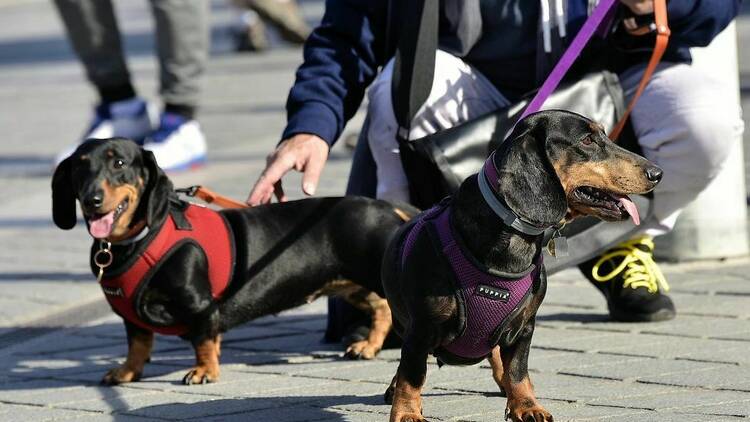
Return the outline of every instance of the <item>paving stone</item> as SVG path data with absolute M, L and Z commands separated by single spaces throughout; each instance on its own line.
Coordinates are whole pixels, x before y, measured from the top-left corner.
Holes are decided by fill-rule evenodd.
M 643 359 L 631 365 L 603 365 L 597 366 L 573 368 L 559 372 L 562 374 L 574 375 L 617 380 L 634 379 L 656 379 L 663 376 L 669 376 L 683 374 L 697 374 L 703 372 L 710 372 L 722 369 L 721 364 L 660 359 Z
M 144 422 L 158 420 L 152 417 L 148 417 L 122 414 L 118 413 L 112 414 L 95 414 L 83 416 L 79 419 L 83 422 Z
M 749 298 L 745 296 L 735 296 L 729 295 L 709 296 L 675 293 L 670 295 L 674 302 L 675 306 L 678 310 L 688 310 L 684 313 L 692 315 L 714 315 L 746 318 L 750 317 L 750 308 L 746 306 L 748 302 Z
M 671 321 L 660 324 L 648 324 L 651 326 L 643 327 L 640 332 L 650 334 L 680 335 L 684 336 L 704 338 L 731 338 L 735 336 L 742 336 L 750 338 L 750 323 L 746 320 L 730 318 L 711 318 L 688 316 L 681 316 Z
M 532 342 L 532 347 L 560 350 L 567 350 L 584 352 L 590 351 L 621 349 L 626 350 L 639 350 L 649 357 L 648 350 L 652 345 L 663 342 L 667 342 L 671 339 L 660 336 L 646 336 L 638 337 L 639 341 L 634 341 L 632 334 L 620 332 L 607 332 L 575 328 L 563 329 L 543 327 L 539 327 L 535 332 Z
M 209 403 L 216 398 L 211 396 L 204 396 L 196 394 L 182 394 L 170 392 L 148 392 L 142 391 L 136 393 L 104 399 L 93 399 L 56 405 L 60 408 L 101 412 L 117 412 L 150 417 L 173 419 L 185 419 L 189 414 L 185 412 L 186 408 L 185 404 L 205 402 Z
M 571 369 L 580 368 L 587 368 L 599 366 L 637 366 L 639 362 L 650 358 L 637 357 L 631 356 L 573 352 L 532 349 L 529 359 L 529 368 L 536 371 L 547 372 L 563 372 Z
M 607 418 L 618 422 L 628 420 L 627 417 L 634 421 L 645 421 L 652 420 L 645 417 L 649 414 L 641 410 L 622 408 L 599 407 L 566 403 L 562 402 L 550 401 L 541 404 L 553 415 L 555 421 L 575 421 L 600 420 L 600 418 Z M 504 420 L 504 405 L 493 411 L 479 411 L 475 413 L 467 415 L 449 419 L 454 421 L 477 422 L 495 422 Z M 480 406 L 484 409 L 487 406 Z
M 639 408 L 660 411 L 673 411 L 682 410 L 694 407 L 710 406 L 720 404 L 747 403 L 750 398 L 746 393 L 730 391 L 716 391 L 689 389 L 682 389 L 678 391 L 668 391 L 656 394 L 651 393 L 638 396 L 632 396 L 624 398 L 616 398 L 606 397 L 594 399 L 587 402 L 587 404 L 607 405 L 609 406 Z
M 241 411 L 240 413 L 230 414 L 212 417 L 205 417 L 196 418 L 202 421 L 223 422 L 270 421 L 279 420 L 294 422 L 340 421 L 383 421 L 381 414 L 378 418 L 368 419 L 369 415 L 360 413 L 352 414 L 354 412 L 340 413 L 335 409 L 323 409 L 310 406 L 291 406 L 277 407 L 273 409 L 268 409 L 252 411 Z
M 679 409 L 675 409 L 674 412 L 683 415 L 683 414 L 706 415 L 723 415 L 746 418 L 750 418 L 750 399 L 747 399 L 722 403 L 718 404 L 705 404 L 689 407 L 684 407 Z
M 686 376 L 682 373 L 678 372 L 660 375 L 644 373 L 637 378 L 641 382 L 655 383 L 669 385 L 710 388 L 715 389 L 734 389 L 741 391 L 750 392 L 750 383 L 746 383 L 750 378 L 750 367 L 730 365 L 719 365 L 699 370 L 697 366 Z M 691 366 L 697 362 L 690 362 Z
M 88 416 L 88 412 L 61 409 L 38 406 L 10 405 L 5 404 L 1 406 L 7 408 L 7 412 L 1 414 L 3 422 L 27 422 L 32 421 L 37 422 L 65 420 L 69 420 L 81 418 Z
M 310 354 L 322 351 L 335 352 L 339 352 L 343 354 L 343 346 L 336 344 L 328 344 L 322 343 L 322 333 L 314 332 L 303 334 L 256 340 L 247 345 L 233 344 L 231 348 L 253 351 L 270 351 L 293 352 L 305 352 Z

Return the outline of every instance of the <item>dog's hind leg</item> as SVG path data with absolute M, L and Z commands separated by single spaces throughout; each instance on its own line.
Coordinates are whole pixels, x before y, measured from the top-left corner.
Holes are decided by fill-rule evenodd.
M 353 293 L 344 296 L 345 300 L 359 309 L 369 313 L 371 320 L 371 326 L 367 338 L 348 345 L 345 356 L 351 359 L 373 359 L 382 348 L 384 342 L 392 327 L 392 317 L 390 308 L 386 300 L 373 292 L 369 292 L 362 288 Z
M 312 294 L 307 299 L 308 303 L 323 295 L 337 295 L 358 309 L 371 316 L 371 325 L 367 338 L 348 344 L 344 357 L 351 359 L 373 359 L 382 348 L 385 340 L 392 328 L 392 315 L 387 300 L 360 285 L 348 280 L 341 279 L 330 282 Z
M 125 321 L 126 332 L 128 343 L 128 352 L 126 360 L 120 367 L 114 368 L 107 372 L 101 382 L 104 385 L 115 385 L 139 380 L 142 374 L 145 363 L 150 360 L 154 337 L 153 332 L 146 330 Z

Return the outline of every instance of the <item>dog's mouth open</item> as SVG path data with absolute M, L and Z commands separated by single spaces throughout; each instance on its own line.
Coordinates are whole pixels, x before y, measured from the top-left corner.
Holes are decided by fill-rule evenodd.
M 630 217 L 635 225 L 640 225 L 640 217 L 636 206 L 632 200 L 626 195 L 609 192 L 596 188 L 588 186 L 583 186 L 573 189 L 572 196 L 576 205 L 580 205 L 594 210 L 601 218 L 609 220 L 623 220 Z
M 126 197 L 123 201 L 118 204 L 113 210 L 106 213 L 96 213 L 85 217 L 88 225 L 90 234 L 95 238 L 100 239 L 107 238 L 111 234 L 117 220 L 129 207 L 129 198 Z

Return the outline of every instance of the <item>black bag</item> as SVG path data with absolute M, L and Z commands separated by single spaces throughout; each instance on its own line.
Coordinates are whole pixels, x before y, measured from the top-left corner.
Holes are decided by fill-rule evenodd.
M 531 94 L 520 102 L 452 128 L 415 140 L 406 139 L 411 121 L 419 109 L 429 96 L 434 78 L 434 66 L 435 54 L 438 46 L 439 0 L 411 0 L 400 3 L 397 15 L 402 19 L 396 48 L 392 87 L 393 110 L 400 127 L 398 139 L 401 159 L 409 184 L 411 203 L 423 209 L 431 206 L 447 195 L 453 193 L 465 178 L 477 172 L 488 155 L 501 143 L 517 121 L 531 99 Z M 609 133 L 625 112 L 624 96 L 616 74 L 605 71 L 597 71 L 585 75 L 575 82 L 559 86 L 544 102 L 544 109 L 564 109 L 574 111 L 602 124 Z M 550 58 L 542 52 L 537 62 L 550 64 Z M 565 54 L 577 55 L 583 47 L 584 42 Z M 588 36 L 593 35 L 594 30 L 589 30 Z
M 498 147 L 510 132 L 530 99 L 525 100 L 446 130 L 415 140 L 399 139 L 401 160 L 409 182 L 410 198 L 413 204 L 425 210 L 444 197 L 454 192 L 467 177 L 477 172 L 491 152 Z M 576 112 L 601 123 L 609 133 L 624 112 L 625 105 L 624 96 L 616 74 L 606 71 L 588 74 L 574 83 L 559 87 L 545 102 L 545 109 L 564 109 Z

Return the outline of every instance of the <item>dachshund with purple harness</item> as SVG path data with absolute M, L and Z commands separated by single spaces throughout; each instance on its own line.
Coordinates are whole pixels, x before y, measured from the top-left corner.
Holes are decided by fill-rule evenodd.
M 572 112 L 553 110 L 532 114 L 517 124 L 512 133 L 490 156 L 479 173 L 466 179 L 456 194 L 411 220 L 398 231 L 386 252 L 382 268 L 385 293 L 392 311 L 394 326 L 404 340 L 398 369 L 385 395 L 386 401 L 392 403 L 390 422 L 423 421 L 421 391 L 425 383 L 427 354 L 435 354 L 439 364 L 468 365 L 487 359 L 491 365 L 494 379 L 507 396 L 506 418 L 515 421 L 553 421 L 552 416 L 536 400 L 528 373 L 527 364 L 536 313 L 546 293 L 546 277 L 542 261 L 542 251 L 564 223 L 578 216 L 589 215 L 608 221 L 632 220 L 639 224 L 638 210 L 627 195 L 651 192 L 661 179 L 663 171 L 647 160 L 614 144 L 597 123 Z

